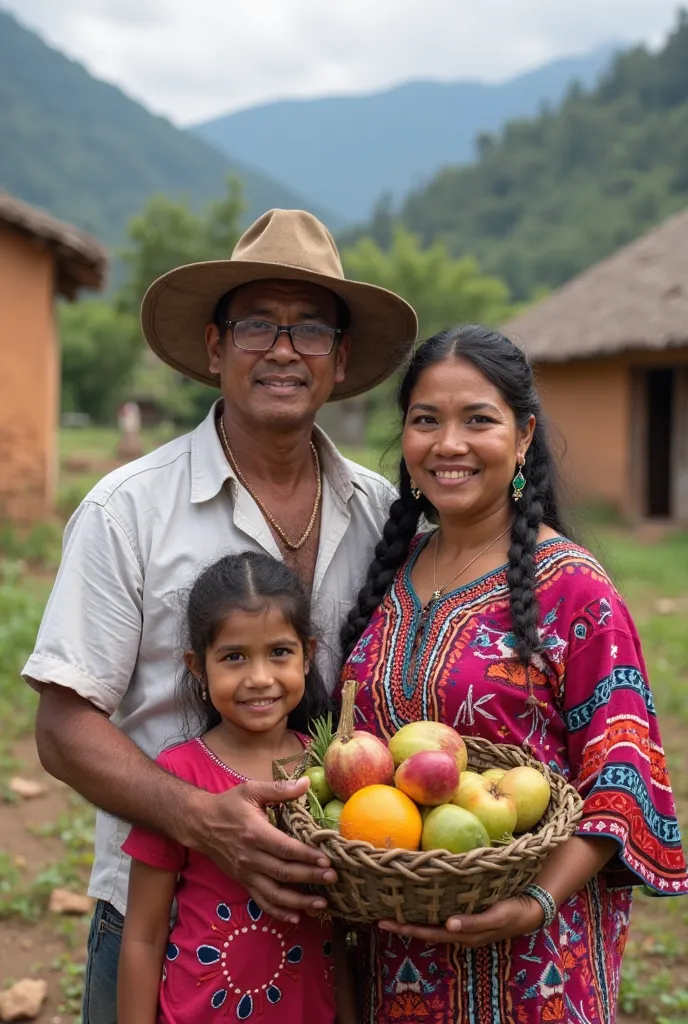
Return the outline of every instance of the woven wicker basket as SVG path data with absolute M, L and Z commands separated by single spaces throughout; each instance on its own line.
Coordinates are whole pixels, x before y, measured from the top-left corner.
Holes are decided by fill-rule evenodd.
M 582 802 L 578 792 L 561 777 L 533 758 L 521 748 L 509 745 L 496 745 L 484 739 L 465 737 L 469 769 L 481 771 L 493 767 L 509 768 L 531 764 L 548 778 L 552 793 L 550 804 L 535 832 L 522 834 L 508 845 L 479 849 L 458 855 L 442 851 L 415 852 L 377 849 L 366 842 L 344 840 L 337 831 L 322 829 L 310 814 L 306 796 L 282 805 L 278 814 L 279 826 L 291 836 L 309 845 L 322 847 L 337 873 L 338 881 L 319 890 L 327 899 L 330 912 L 351 922 L 373 923 L 383 919 L 393 919 L 400 923 L 435 925 L 444 922 L 451 914 L 477 912 L 518 893 L 535 878 L 544 860 L 555 847 L 570 838 L 581 815 Z M 309 764 L 305 759 L 294 774 L 301 774 Z

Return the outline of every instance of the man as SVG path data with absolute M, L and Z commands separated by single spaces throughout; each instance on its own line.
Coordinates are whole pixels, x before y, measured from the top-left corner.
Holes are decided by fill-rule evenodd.
M 35 737 L 43 767 L 99 807 L 90 893 L 98 899 L 90 935 L 84 1006 L 86 1024 L 115 1024 L 117 959 L 127 895 L 128 863 L 120 848 L 131 822 L 140 822 L 212 857 L 228 874 L 245 885 L 264 910 L 285 921 L 324 904 L 294 887 L 333 879 L 327 860 L 269 826 L 263 805 L 302 793 L 305 782 L 282 785 L 249 783 L 220 796 L 198 791 L 159 769 L 150 758 L 181 737 L 173 700 L 180 622 L 179 595 L 204 564 L 230 551 L 255 548 L 286 559 L 311 589 L 314 615 L 322 633 L 319 656 L 330 687 L 336 680 L 339 627 L 360 586 L 394 494 L 383 478 L 343 459 L 313 420 L 324 402 L 365 392 L 390 374 L 410 348 L 418 329 L 414 312 L 402 299 L 383 289 L 345 280 L 332 236 L 307 212 L 274 210 L 262 216 L 241 238 L 230 260 L 186 266 L 166 274 L 151 285 L 142 305 L 142 327 L 149 345 L 164 361 L 193 379 L 221 387 L 222 398 L 195 431 L 108 475 L 84 500 L 67 527 L 60 569 L 24 677 L 41 692 Z

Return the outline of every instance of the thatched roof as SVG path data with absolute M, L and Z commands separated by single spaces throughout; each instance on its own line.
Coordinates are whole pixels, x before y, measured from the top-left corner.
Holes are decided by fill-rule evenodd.
M 605 260 L 588 269 L 552 294 L 503 326 L 504 333 L 527 352 L 533 362 L 554 362 L 610 355 L 629 350 L 659 350 L 688 344 L 688 208 Z
M 53 251 L 56 262 L 56 291 L 72 300 L 79 288 L 101 289 L 104 285 L 108 266 L 108 255 L 106 249 L 92 237 L 69 224 L 58 220 L 42 210 L 29 205 L 0 189 L 0 226 L 7 225 Z

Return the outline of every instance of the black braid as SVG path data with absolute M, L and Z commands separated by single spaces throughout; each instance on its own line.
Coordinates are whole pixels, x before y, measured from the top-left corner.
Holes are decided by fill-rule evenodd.
M 535 553 L 540 525 L 545 523 L 564 535 L 568 532 L 559 516 L 555 492 L 555 469 L 546 438 L 546 429 L 541 412 L 538 407 L 538 421 L 522 471 L 526 481 L 520 501 L 514 503 L 514 516 L 511 533 L 511 544 L 508 555 L 509 563 L 507 577 L 509 588 L 512 626 L 517 642 L 516 653 L 522 664 L 527 665 L 540 647 L 538 631 L 538 604 L 535 592 Z
M 411 482 L 403 459 L 400 469 L 399 498 L 391 505 L 389 517 L 383 529 L 383 536 L 375 548 L 373 560 L 369 566 L 365 582 L 358 595 L 356 604 L 349 613 L 340 634 L 344 661 L 349 656 L 368 624 L 373 613 L 382 601 L 391 585 L 397 570 L 405 561 L 413 538 L 416 534 L 420 517 L 427 502 L 415 499 L 411 492 Z
M 538 607 L 534 590 L 535 568 L 535 553 L 539 528 L 542 522 L 543 508 L 538 496 L 541 475 L 538 471 L 543 464 L 534 460 L 529 450 L 522 472 L 527 480 L 521 498 L 515 505 L 515 512 L 511 532 L 511 543 L 508 555 L 509 565 L 507 575 L 509 590 L 512 627 L 517 641 L 516 652 L 523 665 L 529 662 L 533 653 L 539 647 L 538 626 Z

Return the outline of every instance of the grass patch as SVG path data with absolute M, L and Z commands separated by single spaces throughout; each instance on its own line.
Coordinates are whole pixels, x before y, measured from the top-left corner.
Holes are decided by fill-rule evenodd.
M 633 534 L 619 530 L 603 531 L 598 528 L 595 535 L 599 537 L 600 557 L 629 603 L 642 605 L 651 597 L 675 597 L 688 592 L 688 533 L 677 531 L 656 542 L 641 542 Z
M 27 585 L 22 563 L 5 562 L 0 565 L 0 720 L 2 727 L 0 742 L 0 758 L 9 757 L 12 742 L 32 731 L 37 699 L 35 694 L 19 677 L 27 657 L 33 648 L 47 594 L 48 583 Z
M 25 563 L 29 568 L 46 568 L 55 571 L 60 561 L 62 529 L 59 523 L 46 522 L 36 524 L 27 530 L 22 530 L 10 524 L 0 524 L 0 560 L 4 561 Z
M 85 977 L 85 964 L 81 962 L 74 962 L 68 959 L 61 967 L 62 975 L 60 979 L 60 987 L 63 1001 L 58 1007 L 58 1013 L 72 1015 L 73 1024 L 80 1024 L 82 1019 L 80 1011 L 83 997 Z
M 74 888 L 77 892 L 84 889 L 85 879 L 93 863 L 95 810 L 78 795 L 72 792 L 69 798 L 69 809 L 60 815 L 55 822 L 31 828 L 32 833 L 40 837 L 58 839 L 61 845 L 61 854 L 50 866 L 31 878 L 27 878 L 24 869 L 19 868 L 7 852 L 0 850 L 0 919 L 19 919 L 29 922 L 37 922 L 45 913 L 50 894 L 54 888 Z M 66 938 L 76 930 L 76 924 L 68 918 L 60 918 L 58 923 Z
M 31 828 L 32 833 L 41 837 L 59 838 L 65 851 L 65 855 L 72 867 L 92 867 L 93 856 L 95 812 L 93 807 L 75 793 L 71 793 L 69 799 L 69 810 L 61 814 L 56 821 Z
M 97 426 L 90 426 L 81 428 L 61 428 L 59 432 L 59 458 L 63 462 L 82 457 L 102 461 L 117 458 L 117 447 L 120 436 L 117 427 Z M 144 452 L 149 452 L 186 431 L 176 430 L 166 423 L 156 427 L 143 429 L 140 433 Z

